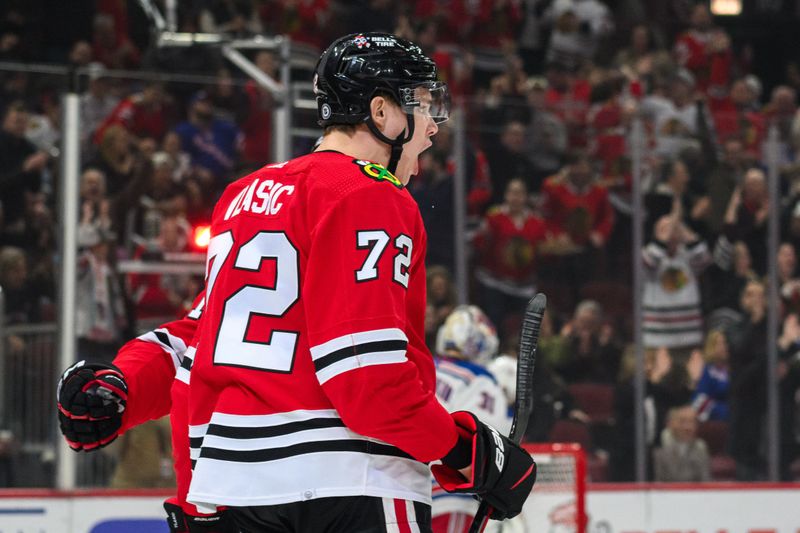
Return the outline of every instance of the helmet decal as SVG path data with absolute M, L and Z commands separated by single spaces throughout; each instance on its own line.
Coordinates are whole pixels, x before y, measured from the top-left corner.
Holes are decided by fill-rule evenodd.
M 331 108 L 329 104 L 325 103 L 323 103 L 320 109 L 320 115 L 323 120 L 326 120 L 330 118 L 332 111 L 331 113 Z
M 370 47 L 370 43 L 363 34 L 359 34 L 353 39 L 353 43 L 360 49 L 365 47 L 368 48 Z

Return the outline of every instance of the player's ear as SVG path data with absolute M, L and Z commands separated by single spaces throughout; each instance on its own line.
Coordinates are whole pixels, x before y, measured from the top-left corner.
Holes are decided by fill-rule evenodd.
M 388 100 L 383 96 L 377 95 L 370 102 L 370 111 L 373 121 L 378 128 L 382 130 L 386 123 L 388 116 Z

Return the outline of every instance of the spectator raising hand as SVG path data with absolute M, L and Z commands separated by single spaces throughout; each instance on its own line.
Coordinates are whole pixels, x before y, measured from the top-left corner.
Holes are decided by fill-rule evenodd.
M 778 340 L 779 347 L 783 350 L 787 350 L 800 339 L 800 320 L 795 312 L 787 315 L 783 322 L 781 335 Z
M 653 236 L 643 251 L 643 258 L 645 269 L 644 296 L 644 342 L 646 347 L 695 348 L 702 342 L 702 322 L 699 275 L 712 261 L 706 244 L 680 220 L 677 214 L 660 217 L 655 224 Z

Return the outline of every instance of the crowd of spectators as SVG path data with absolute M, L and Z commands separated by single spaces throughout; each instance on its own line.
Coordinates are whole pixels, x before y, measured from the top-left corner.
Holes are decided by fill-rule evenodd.
M 632 257 L 640 257 L 644 273 L 644 344 L 646 349 L 648 445 L 653 452 L 648 474 L 663 480 L 723 478 L 754 480 L 766 477 L 765 446 L 767 347 L 766 316 L 767 220 L 779 216 L 782 242 L 778 254 L 781 305 L 780 358 L 781 478 L 798 477 L 800 414 L 800 286 L 796 246 L 800 245 L 800 76 L 792 68 L 771 77 L 768 92 L 753 67 L 753 49 L 720 26 L 704 3 L 579 0 L 358 0 L 196 0 L 178 3 L 178 30 L 222 33 L 236 38 L 287 33 L 298 46 L 314 51 L 344 32 L 390 31 L 416 41 L 435 59 L 465 117 L 470 296 L 498 326 L 506 353 L 513 353 L 522 306 L 529 296 L 542 289 L 550 299 L 547 334 L 542 337 L 541 399 L 531 440 L 550 440 L 577 426 L 598 467 L 591 471 L 596 479 L 633 479 Z M 151 273 L 120 276 L 119 259 L 157 259 L 191 250 L 190 228 L 208 221 L 216 198 L 230 181 L 270 161 L 275 97 L 226 63 L 214 47 L 155 48 L 148 36 L 148 24 L 134 1 L 74 0 L 56 28 L 41 24 L 35 2 L 10 1 L 0 9 L 0 61 L 61 63 L 86 69 L 80 89 L 82 175 L 80 184 L 78 337 L 80 356 L 105 359 L 145 321 L 181 314 L 200 283 L 191 276 Z M 54 210 L 59 184 L 60 100 L 67 79 L 5 69 L 0 72 L 0 276 L 8 324 L 52 321 L 56 264 Z M 456 165 L 452 125 L 443 124 L 409 189 L 419 204 L 429 234 L 427 339 L 455 306 L 453 196 Z M 639 142 L 645 210 L 645 249 L 632 250 L 632 143 Z M 578 392 L 586 384 L 600 385 L 613 396 L 606 417 L 589 413 Z M 775 140 L 782 201 L 773 206 L 767 195 L 767 139 Z M 264 50 L 247 53 L 257 68 L 281 82 L 277 54 Z M 712 422 L 724 424 L 729 439 L 722 449 L 699 440 Z M 208 76 L 205 85 L 176 82 L 177 73 Z M 295 156 L 310 148 L 313 138 L 293 142 Z M 24 350 L 24 340 L 11 340 L 11 352 Z

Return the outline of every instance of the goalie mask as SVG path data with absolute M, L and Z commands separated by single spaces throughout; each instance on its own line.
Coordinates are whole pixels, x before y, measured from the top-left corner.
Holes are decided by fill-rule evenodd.
M 366 124 L 374 136 L 391 147 L 391 155 L 387 170 L 395 172 L 404 144 L 412 138 L 414 131 L 414 113 L 430 116 L 438 124 L 449 118 L 449 95 L 446 84 L 437 80 L 436 64 L 416 45 L 404 39 L 385 33 L 350 34 L 337 40 L 324 51 L 316 66 L 313 84 L 317 102 L 319 126 Z M 396 138 L 390 140 L 375 126 L 370 113 L 370 101 L 380 94 L 389 95 L 407 115 L 407 129 Z
M 485 365 L 496 353 L 499 345 L 496 329 L 487 316 L 477 306 L 459 306 L 449 315 L 437 333 L 436 352 L 441 355 L 447 355 Z

